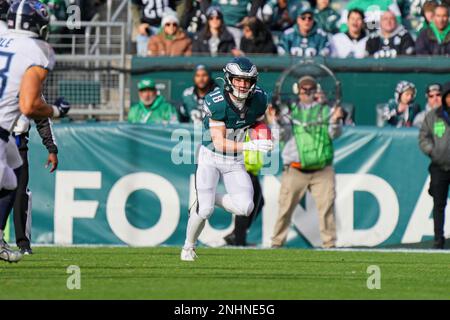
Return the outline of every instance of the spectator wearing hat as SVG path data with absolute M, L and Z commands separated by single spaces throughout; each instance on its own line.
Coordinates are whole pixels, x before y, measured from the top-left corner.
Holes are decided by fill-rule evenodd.
M 411 127 L 416 116 L 421 110 L 419 105 L 415 102 L 416 92 L 416 86 L 411 82 L 405 81 L 401 81 L 396 85 L 394 99 L 390 99 L 387 103 L 377 110 L 378 119 L 377 120 L 377 124 L 380 128 L 388 124 L 394 127 Z
M 152 79 L 143 79 L 138 83 L 139 97 L 139 102 L 131 107 L 128 116 L 128 123 L 134 123 L 157 124 L 161 123 L 165 124 L 170 123 L 176 123 L 178 122 L 176 109 L 171 104 L 166 101 L 164 97 L 158 94 L 155 83 Z
M 273 40 L 272 35 L 266 25 L 260 20 L 255 17 L 251 17 L 243 23 L 243 37 L 240 44 L 240 50 L 234 50 L 233 53 L 236 56 L 248 54 L 277 54 L 277 49 Z
M 148 56 L 190 56 L 192 53 L 192 41 L 184 31 L 179 26 L 179 21 L 175 12 L 169 11 L 162 17 L 161 24 L 161 30 L 158 34 L 151 37 L 148 46 Z
M 209 69 L 204 65 L 200 64 L 195 67 L 193 79 L 194 85 L 185 89 L 182 95 L 182 104 L 180 112 L 189 122 L 193 122 L 195 124 L 201 123 L 203 119 L 203 105 L 205 96 L 210 92 L 211 92 L 218 86 L 212 78 Z
M 449 10 L 446 5 L 440 4 L 442 5 L 437 5 L 434 11 L 433 21 L 430 23 L 429 27 L 423 30 L 419 35 L 416 42 L 416 53 L 419 55 L 450 55 L 450 33 L 449 14 Z
M 163 15 L 168 11 L 174 11 L 176 8 L 176 0 L 155 1 L 139 0 L 131 0 L 131 2 L 139 7 L 140 11 L 140 18 L 139 33 L 145 35 L 149 35 L 158 33 Z
M 328 56 L 330 53 L 330 47 L 327 33 L 320 29 L 314 21 L 314 13 L 312 8 L 305 8 L 303 7 L 298 10 L 297 19 L 297 24 L 284 32 L 280 40 L 278 48 L 278 53 L 283 55 L 288 54 L 296 56 L 311 57 L 319 55 L 324 56 Z
M 366 53 L 366 45 L 368 38 L 367 34 L 364 28 L 364 13 L 358 9 L 353 9 L 349 11 L 347 20 L 348 28 L 347 32 L 338 33 L 332 36 L 330 43 L 331 47 L 331 56 L 339 58 L 364 58 Z
M 193 45 L 193 52 L 197 54 L 200 53 L 207 54 L 214 56 L 221 54 L 231 53 L 236 46 L 235 42 L 233 37 L 226 27 L 223 20 L 223 15 L 220 8 L 216 6 L 208 8 L 206 15 L 208 20 L 205 28 L 194 36 Z
M 284 130 L 283 139 L 286 143 L 282 151 L 283 169 L 279 199 L 279 211 L 272 239 L 272 247 L 276 248 L 282 246 L 286 240 L 293 212 L 308 189 L 311 192 L 318 210 L 321 239 L 325 248 L 335 247 L 336 236 L 334 203 L 335 199 L 335 173 L 332 166 L 334 154 L 332 139 L 336 138 L 342 133 L 342 126 L 343 110 L 338 106 L 332 109 L 324 104 L 316 103 L 315 98 L 318 84 L 312 76 L 305 76 L 299 79 L 294 91 L 298 94 L 299 100 L 288 107 L 286 112 L 282 111 L 283 116 L 278 122 L 288 124 Z M 282 119 L 287 117 L 289 121 Z
M 442 86 L 441 85 L 437 83 L 433 83 L 433 84 L 428 85 L 426 89 L 426 96 L 427 102 L 425 108 L 425 110 L 421 111 L 415 118 L 413 122 L 413 126 L 420 128 L 421 127 L 426 116 L 430 111 L 438 108 L 442 105 L 441 94 L 442 90 Z
M 137 8 L 137 14 L 139 14 L 139 22 L 137 25 L 137 34 L 136 38 L 137 46 L 137 51 L 138 55 L 145 56 L 147 55 L 147 48 L 150 37 L 159 33 L 159 31 L 161 24 L 161 20 L 164 13 L 168 11 L 175 10 L 176 6 L 175 0 L 157 1 L 135 0 L 130 0 Z
M 413 55 L 415 51 L 415 46 L 413 38 L 409 33 L 402 25 L 398 24 L 394 13 L 390 11 L 386 11 L 382 13 L 380 21 L 380 30 L 371 34 L 366 44 L 366 55 L 376 58 L 395 58 L 401 55 Z
M 430 181 L 429 193 L 433 198 L 434 242 L 434 249 L 444 249 L 445 245 L 444 229 L 445 217 L 445 210 L 447 202 L 450 182 L 450 159 L 449 155 L 450 137 L 450 81 L 443 86 L 442 95 L 441 106 L 430 111 L 426 116 L 419 134 L 419 145 L 421 149 L 431 160 L 431 164 L 429 165 Z
M 320 28 L 326 32 L 332 34 L 339 32 L 338 23 L 340 19 L 339 13 L 334 10 L 330 7 L 331 0 L 316 0 L 316 6 L 314 12 L 314 18 Z
M 297 15 L 298 9 L 301 7 L 310 7 L 310 3 L 306 1 L 294 0 L 269 0 L 264 6 L 262 12 L 263 20 L 269 27 L 271 31 L 279 33 L 284 31 L 293 26 L 295 22 Z

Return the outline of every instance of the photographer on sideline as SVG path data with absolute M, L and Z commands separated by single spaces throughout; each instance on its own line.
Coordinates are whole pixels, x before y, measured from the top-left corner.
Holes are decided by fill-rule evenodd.
M 286 115 L 290 121 L 292 133 L 284 138 L 287 142 L 282 152 L 284 167 L 279 198 L 279 211 L 272 239 L 272 248 L 279 248 L 285 243 L 294 210 L 308 189 L 311 193 L 318 208 L 320 232 L 324 248 L 331 248 L 335 247 L 336 236 L 334 204 L 335 200 L 335 172 L 332 165 L 334 154 L 332 139 L 339 137 L 342 132 L 342 125 L 343 111 L 341 107 L 331 108 L 327 105 L 316 101 L 315 99 L 318 87 L 317 81 L 312 76 L 303 76 L 298 82 L 294 91 L 299 97 L 298 102 L 291 104 Z

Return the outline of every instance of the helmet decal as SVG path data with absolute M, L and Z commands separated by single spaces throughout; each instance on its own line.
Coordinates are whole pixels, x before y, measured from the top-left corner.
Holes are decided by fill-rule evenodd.
M 12 3 L 7 16 L 8 24 L 8 28 L 16 30 L 18 32 L 26 33 L 32 35 L 38 36 L 42 39 L 46 40 L 50 16 L 46 5 L 36 0 L 17 0 Z
M 256 84 L 258 75 L 257 68 L 248 58 L 238 57 L 239 58 L 234 58 L 231 62 L 227 63 L 223 70 L 225 74 L 225 83 L 224 90 L 230 93 L 234 96 L 239 99 L 244 100 L 252 96 L 256 88 Z M 251 86 L 247 92 L 243 92 L 234 86 L 232 82 L 233 78 L 240 78 L 249 79 L 251 82 Z

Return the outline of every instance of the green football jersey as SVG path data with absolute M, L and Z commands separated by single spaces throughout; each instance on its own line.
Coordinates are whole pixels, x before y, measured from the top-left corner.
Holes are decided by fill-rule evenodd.
M 243 108 L 240 110 L 232 103 L 228 93 L 224 92 L 223 88 L 217 88 L 212 92 L 208 94 L 205 98 L 204 108 L 205 116 L 203 120 L 203 125 L 205 132 L 201 143 L 215 152 L 209 131 L 210 127 L 209 122 L 210 119 L 223 122 L 225 123 L 227 140 L 228 139 L 241 142 L 245 141 L 245 135 L 248 128 L 254 124 L 265 115 L 268 101 L 266 92 L 257 86 L 252 97 L 247 100 Z
M 248 11 L 251 4 L 251 0 L 213 0 L 211 4 L 220 6 L 222 12 L 224 17 L 224 21 L 227 26 L 236 26 L 242 19 L 248 15 Z

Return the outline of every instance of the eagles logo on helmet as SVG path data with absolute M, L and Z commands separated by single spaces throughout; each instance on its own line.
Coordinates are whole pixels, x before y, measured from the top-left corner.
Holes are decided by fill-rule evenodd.
M 244 100 L 252 96 L 255 91 L 258 74 L 256 66 L 247 58 L 243 57 L 237 57 L 227 64 L 223 70 L 225 75 L 225 83 L 224 90 L 230 93 L 238 99 Z M 247 92 L 242 92 L 242 88 L 240 89 L 233 85 L 233 78 L 237 78 L 248 79 L 251 81 L 251 85 Z
M 48 10 L 46 5 L 36 0 L 17 0 L 12 3 L 7 15 L 8 28 L 19 32 L 26 33 L 37 36 L 43 40 L 47 40 L 48 34 L 48 25 L 50 21 Z

